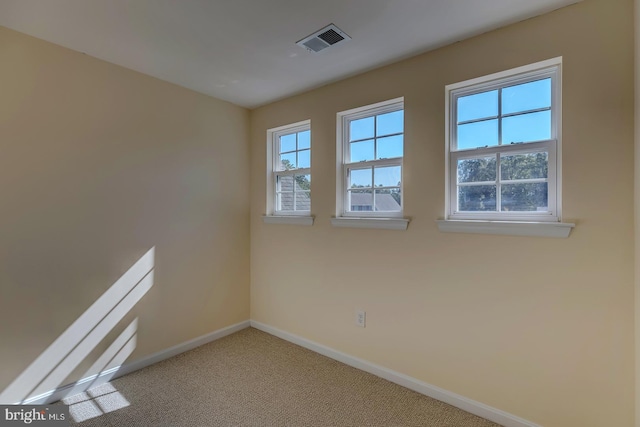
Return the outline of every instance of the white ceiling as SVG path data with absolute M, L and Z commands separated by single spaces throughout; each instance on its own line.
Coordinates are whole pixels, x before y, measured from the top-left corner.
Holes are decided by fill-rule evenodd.
M 249 108 L 261 105 L 422 52 L 574 3 L 580 0 L 213 0 L 0 0 L 0 25 L 64 46 L 119 65 Z M 297 46 L 295 42 L 331 23 L 335 24 L 354 39 L 315 54 Z

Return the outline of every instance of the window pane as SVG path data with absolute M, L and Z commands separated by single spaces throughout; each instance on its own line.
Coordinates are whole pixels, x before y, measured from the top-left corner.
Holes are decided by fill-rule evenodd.
M 367 140 L 362 142 L 350 143 L 350 153 L 351 157 L 350 162 L 354 162 L 365 161 L 374 159 L 374 140 Z
M 371 168 L 364 169 L 350 170 L 350 188 L 371 187 L 372 181 L 372 172 Z
M 458 211 L 496 211 L 496 185 L 479 185 L 477 186 L 463 186 L 458 188 Z
M 285 211 L 290 211 L 294 210 L 294 193 L 290 192 L 284 193 L 277 193 L 277 200 L 278 210 Z
M 295 175 L 296 188 L 295 190 L 296 192 L 301 191 L 306 191 L 310 190 L 311 184 L 311 176 L 309 175 Z
M 501 192 L 502 198 L 502 211 L 548 211 L 548 187 L 547 183 L 526 183 L 524 184 L 503 184 Z
M 350 141 L 351 141 L 369 138 L 374 138 L 374 117 L 368 117 L 358 120 L 354 120 L 350 122 Z
M 303 192 L 296 192 L 295 199 L 295 210 L 300 211 L 309 211 L 311 206 L 310 193 L 311 192 L 305 191 Z
M 296 134 L 294 133 L 292 134 L 284 135 L 280 137 L 280 152 L 296 151 Z
M 461 125 L 458 125 L 457 130 L 457 150 L 499 145 L 498 144 L 498 120 L 496 119 Z
M 533 153 L 512 155 L 505 155 L 501 156 L 501 180 L 507 180 L 526 179 L 547 178 L 548 172 L 548 152 Z
M 403 128 L 404 112 L 403 110 L 393 112 L 384 114 L 377 116 L 376 131 L 376 136 L 380 136 L 403 132 Z
M 373 199 L 372 190 L 354 190 L 349 192 L 349 203 L 350 211 L 373 211 Z
M 383 187 L 394 186 L 399 186 L 401 181 L 401 166 L 390 166 L 388 167 L 376 167 L 374 170 L 374 182 L 376 187 L 383 186 Z
M 296 167 L 296 152 L 291 152 L 293 153 L 281 154 L 280 157 L 281 170 L 288 170 L 295 169 Z
M 301 132 L 298 133 L 298 149 L 303 149 L 310 148 L 310 132 L 311 131 L 308 130 Z
M 396 135 L 396 136 L 381 138 L 377 139 L 377 159 L 403 157 L 403 135 Z
M 551 78 L 545 79 L 518 85 L 504 88 L 502 91 L 502 114 L 506 114 L 542 108 L 547 108 L 551 106 Z
M 280 192 L 292 192 L 293 190 L 293 184 L 294 180 L 293 176 L 289 175 L 285 176 L 278 176 L 277 179 L 277 191 Z
M 497 89 L 492 91 L 484 92 L 458 98 L 457 103 L 457 121 L 460 122 L 498 116 L 498 93 Z
M 506 145 L 515 142 L 527 142 L 545 140 L 551 139 L 551 111 L 542 111 L 542 112 L 522 114 L 517 116 L 507 117 L 503 119 L 503 131 L 502 144 Z
M 399 188 L 397 189 L 393 189 L 375 190 L 375 211 L 397 212 L 401 210 L 401 196 Z
M 474 159 L 470 159 L 458 160 L 458 182 L 460 183 L 471 182 L 496 181 L 496 156 L 492 157 L 486 157 Z
M 298 167 L 301 168 L 309 168 L 310 166 L 310 150 L 303 150 L 298 152 Z

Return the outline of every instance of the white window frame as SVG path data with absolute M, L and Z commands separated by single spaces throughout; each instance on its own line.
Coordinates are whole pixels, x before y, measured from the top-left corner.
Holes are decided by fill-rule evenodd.
M 334 226 L 364 228 L 407 229 L 408 220 L 403 218 L 404 206 L 404 193 L 403 189 L 404 181 L 404 136 L 405 130 L 403 125 L 403 157 L 348 163 L 345 160 L 350 158 L 350 139 L 349 134 L 351 121 L 396 111 L 404 110 L 404 98 L 400 97 L 386 101 L 337 113 L 337 134 L 336 140 L 337 164 L 336 187 L 336 217 L 331 221 Z M 401 210 L 396 212 L 356 211 L 349 211 L 348 193 L 347 184 L 349 182 L 348 175 L 350 169 L 358 169 L 358 166 L 368 167 L 401 166 L 401 173 L 400 190 L 401 196 Z
M 561 152 L 562 92 L 561 88 L 562 72 L 562 57 L 548 60 L 490 75 L 446 86 L 446 99 L 445 200 L 445 220 L 540 222 L 561 222 L 561 183 L 562 169 Z M 456 150 L 457 136 L 457 99 L 461 97 L 542 79 L 551 77 L 551 139 L 543 141 L 529 142 L 472 149 Z M 497 160 L 496 193 L 496 207 L 500 206 L 500 175 L 499 164 L 501 155 L 532 153 L 544 151 L 548 153 L 548 172 L 547 179 L 535 180 L 548 182 L 548 211 L 540 212 L 502 212 L 498 211 L 482 212 L 457 212 L 457 162 L 462 159 L 479 158 L 485 155 L 496 155 Z M 499 121 L 503 116 L 499 113 Z
M 286 171 L 280 170 L 278 163 L 280 151 L 280 136 L 311 130 L 311 120 L 305 120 L 291 124 L 270 129 L 267 130 L 267 193 L 266 214 L 263 218 L 265 223 L 279 223 L 305 225 L 313 225 L 313 219 L 311 213 L 311 209 L 307 210 L 279 210 L 277 204 L 277 188 L 278 178 L 282 176 L 305 175 L 311 175 L 311 167 L 305 168 L 297 168 Z M 312 138 L 310 135 L 310 158 L 312 149 Z M 299 151 L 297 146 L 295 151 Z

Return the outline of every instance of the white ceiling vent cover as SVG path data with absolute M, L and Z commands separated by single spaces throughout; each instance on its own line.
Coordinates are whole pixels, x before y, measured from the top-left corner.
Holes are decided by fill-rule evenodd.
M 327 48 L 337 44 L 351 39 L 352 38 L 333 24 L 331 24 L 321 29 L 299 41 L 296 44 L 312 52 L 317 53 Z

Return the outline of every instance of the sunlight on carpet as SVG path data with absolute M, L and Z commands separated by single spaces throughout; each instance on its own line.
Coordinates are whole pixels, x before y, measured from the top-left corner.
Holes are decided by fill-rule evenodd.
M 62 400 L 63 403 L 69 406 L 70 415 L 74 421 L 80 422 L 95 418 L 107 413 L 112 412 L 130 406 L 130 404 L 124 396 L 118 392 L 112 384 L 107 383 L 84 392 L 71 396 Z

